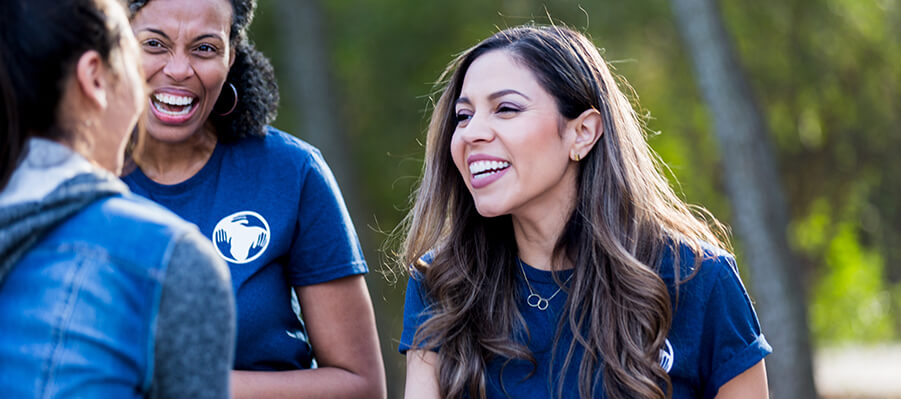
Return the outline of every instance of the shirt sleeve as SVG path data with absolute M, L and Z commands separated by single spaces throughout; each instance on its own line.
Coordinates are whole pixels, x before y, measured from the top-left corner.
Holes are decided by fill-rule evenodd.
M 287 271 L 289 282 L 294 286 L 303 286 L 321 283 L 352 275 L 368 272 L 357 235 L 334 177 L 321 155 L 316 150 L 309 155 L 309 164 L 303 177 L 296 233 L 290 252 L 290 266 Z
M 714 269 L 714 276 L 704 316 L 702 340 L 702 353 L 706 354 L 702 359 L 701 370 L 707 376 L 704 391 L 704 398 L 713 398 L 724 384 L 759 362 L 773 350 L 761 332 L 758 319 L 749 296 L 738 274 L 737 268 L 733 256 L 720 256 L 715 258 L 716 262 L 704 262 L 701 268 L 709 267 Z
M 421 280 L 421 274 L 413 272 L 415 274 L 408 279 L 407 288 L 405 294 L 404 315 L 403 330 L 398 350 L 402 354 L 413 348 L 416 331 L 430 316 L 428 312 L 428 303 Z M 437 351 L 437 348 L 432 349 Z
M 233 362 L 235 342 L 235 304 L 228 269 L 213 251 L 211 244 L 198 233 L 187 233 L 174 244 L 163 283 L 156 325 L 151 399 L 178 398 L 226 399 L 230 397 L 229 380 Z

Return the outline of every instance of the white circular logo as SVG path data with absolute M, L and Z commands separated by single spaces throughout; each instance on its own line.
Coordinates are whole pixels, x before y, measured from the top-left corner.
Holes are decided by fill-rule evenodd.
M 270 239 L 270 228 L 266 220 L 258 213 L 251 211 L 241 211 L 228 216 L 220 220 L 213 230 L 212 241 L 219 255 L 225 260 L 232 263 L 241 264 L 250 262 L 261 256 L 268 246 Z
M 665 370 L 668 374 L 672 368 L 674 361 L 674 353 L 673 348 L 669 340 L 666 339 L 664 348 L 660 348 L 660 363 L 661 367 Z

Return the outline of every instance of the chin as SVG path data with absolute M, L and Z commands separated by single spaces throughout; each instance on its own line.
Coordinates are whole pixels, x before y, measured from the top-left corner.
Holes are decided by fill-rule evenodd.
M 491 218 L 505 215 L 509 213 L 507 210 L 496 206 L 492 206 L 485 204 L 480 204 L 477 200 L 475 205 L 477 211 L 482 217 Z
M 146 124 L 146 133 L 155 140 L 160 142 L 171 143 L 177 143 L 182 142 L 190 138 L 200 129 L 192 125 L 183 125 L 179 126 L 165 125 L 158 122 L 153 124 Z

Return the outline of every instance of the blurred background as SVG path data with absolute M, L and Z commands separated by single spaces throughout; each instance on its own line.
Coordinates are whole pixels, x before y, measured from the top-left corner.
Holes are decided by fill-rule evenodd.
M 648 0 L 579 2 L 572 0 L 461 0 L 449 2 L 405 0 L 261 0 L 251 38 L 273 62 L 280 83 L 281 107 L 274 125 L 318 146 L 335 172 L 373 271 L 367 277 L 376 309 L 391 398 L 402 397 L 404 360 L 396 351 L 401 328 L 405 276 L 387 273 L 386 241 L 409 207 L 409 198 L 420 174 L 433 82 L 453 56 L 502 28 L 530 22 L 565 24 L 588 34 L 620 76 L 645 120 L 649 142 L 669 166 L 671 182 L 688 202 L 705 206 L 731 228 L 743 278 L 757 307 L 765 333 L 777 352 L 766 359 L 775 398 L 901 398 L 901 189 L 901 39 L 901 0 Z

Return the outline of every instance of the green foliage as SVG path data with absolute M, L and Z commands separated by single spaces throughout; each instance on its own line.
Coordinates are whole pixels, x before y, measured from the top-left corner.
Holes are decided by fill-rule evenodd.
M 814 285 L 810 312 L 811 328 L 817 342 L 826 344 L 851 341 L 877 342 L 896 338 L 897 334 L 894 330 L 890 314 L 891 304 L 891 294 L 886 285 L 883 276 L 883 258 L 878 252 L 862 246 L 855 227 L 852 223 L 841 222 L 833 226 L 833 213 L 828 203 L 822 199 L 815 202 L 808 217 L 795 225 L 794 233 L 799 247 L 808 252 L 824 249 L 824 268 L 820 273 Z

